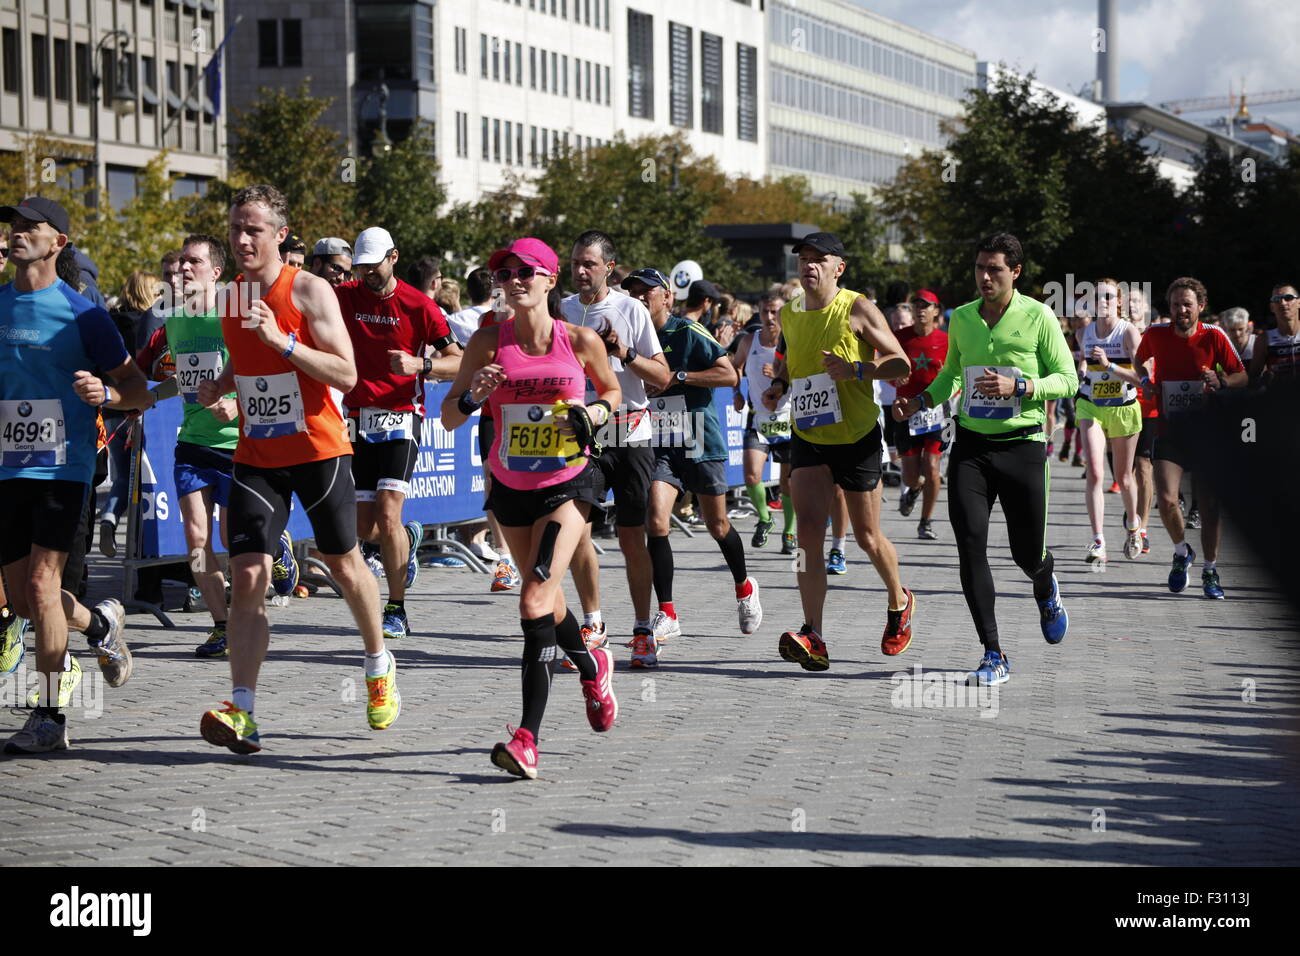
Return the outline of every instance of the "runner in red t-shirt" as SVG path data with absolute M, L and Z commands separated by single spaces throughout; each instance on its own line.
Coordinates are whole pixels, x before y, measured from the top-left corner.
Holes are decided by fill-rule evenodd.
M 408 635 L 409 625 L 404 606 L 405 592 L 414 582 L 418 569 L 417 551 L 423 536 L 423 526 L 414 520 L 402 525 L 402 509 L 418 454 L 420 427 L 424 414 L 425 379 L 454 379 L 459 367 L 461 352 L 438 305 L 393 273 L 399 254 L 388 231 L 374 226 L 363 231 L 354 244 L 353 269 L 358 279 L 334 287 L 354 349 L 358 382 L 344 398 L 353 453 L 352 470 L 356 485 L 358 535 L 373 571 L 385 575 L 390 592 L 383 613 L 383 635 L 394 640 Z
M 940 459 L 946 443 L 943 439 L 946 409 L 942 405 L 934 409 L 923 409 L 907 420 L 896 406 L 890 410 L 898 425 L 894 428 L 895 445 L 899 454 L 904 488 L 900 496 L 900 513 L 906 517 L 912 512 L 917 498 L 923 496 L 923 511 L 918 526 L 918 538 L 934 540 L 937 536 L 930 525 L 940 486 Z M 936 327 L 943 308 L 935 292 L 923 289 L 914 294 L 911 303 L 915 325 L 899 331 L 897 338 L 913 368 L 909 378 L 897 383 L 897 398 L 908 399 L 917 396 L 933 383 L 947 356 L 948 334 Z
M 1143 390 L 1159 399 L 1158 424 L 1154 465 L 1158 505 L 1163 522 L 1176 548 L 1167 585 L 1174 594 L 1185 590 L 1195 554 L 1185 540 L 1185 524 L 1177 501 L 1183 472 L 1192 469 L 1192 460 L 1175 439 L 1191 432 L 1179 426 L 1176 433 L 1171 424 L 1183 415 L 1195 416 L 1204 408 L 1207 395 L 1223 388 L 1245 387 L 1247 374 L 1227 334 L 1217 327 L 1200 325 L 1199 318 L 1209 299 L 1205 287 L 1196 279 L 1183 277 L 1172 282 L 1167 295 L 1172 320 L 1169 325 L 1152 327 L 1144 334 L 1131 370 L 1116 368 L 1117 375 L 1131 382 L 1139 380 L 1144 362 L 1155 359 L 1152 378 L 1142 380 Z M 1201 505 L 1202 520 L 1201 535 L 1206 558 L 1201 580 L 1206 598 L 1223 599 L 1216 563 L 1220 538 L 1219 507 L 1210 487 L 1193 478 L 1193 490 Z

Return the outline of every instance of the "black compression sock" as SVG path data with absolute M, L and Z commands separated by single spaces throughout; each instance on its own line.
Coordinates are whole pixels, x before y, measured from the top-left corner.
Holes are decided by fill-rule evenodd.
M 732 525 L 727 535 L 716 539 L 728 566 L 733 575 L 734 583 L 738 585 L 745 583 L 747 575 L 744 547 L 740 537 Z
M 90 609 L 91 622 L 83 632 L 90 644 L 98 644 L 109 633 L 110 625 L 105 616 L 97 609 Z
M 1033 589 L 1035 600 L 1040 602 L 1050 599 L 1053 589 L 1054 559 L 1052 553 L 1048 550 L 1044 561 L 1040 568 L 1033 578 Z
M 674 556 L 668 536 L 655 536 L 647 535 L 647 546 L 652 564 L 654 589 L 659 603 L 669 603 L 673 602 Z
M 571 610 L 567 610 L 565 617 L 555 628 L 557 644 L 568 656 L 577 668 L 583 680 L 595 680 L 597 676 L 596 662 L 582 639 L 579 625 Z
M 404 612 L 404 600 L 396 600 L 389 598 L 386 603 L 388 605 L 395 606 Z
M 223 620 L 215 621 L 213 627 L 220 630 L 225 631 L 227 622 L 224 618 Z
M 534 619 L 521 619 L 524 638 L 524 649 L 522 663 L 523 714 L 520 726 L 530 731 L 537 739 L 548 699 L 554 661 L 556 654 L 556 628 L 553 613 Z

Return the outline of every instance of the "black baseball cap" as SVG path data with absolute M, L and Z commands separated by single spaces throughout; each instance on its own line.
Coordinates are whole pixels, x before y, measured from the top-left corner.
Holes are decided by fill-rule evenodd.
M 658 286 L 668 291 L 672 291 L 671 285 L 667 277 L 661 272 L 654 268 L 643 268 L 630 273 L 620 284 L 621 288 L 629 289 L 632 282 L 640 282 L 651 287 Z
M 720 293 L 716 286 L 706 279 L 702 279 L 692 282 L 688 290 L 688 298 L 697 302 L 707 298 L 717 302 L 720 298 Z
M 840 239 L 833 234 L 826 232 L 816 232 L 804 237 L 793 246 L 792 252 L 797 255 L 803 247 L 807 246 L 825 254 L 838 256 L 842 258 L 846 256 L 846 252 Z
M 306 245 L 303 239 L 296 234 L 290 233 L 279 248 L 280 253 L 301 252 L 305 254 L 306 250 Z
M 36 222 L 47 222 L 62 234 L 67 235 L 69 227 L 68 213 L 58 202 L 44 197 L 30 197 L 22 200 L 18 205 L 0 207 L 0 221 L 11 222 L 18 216 Z

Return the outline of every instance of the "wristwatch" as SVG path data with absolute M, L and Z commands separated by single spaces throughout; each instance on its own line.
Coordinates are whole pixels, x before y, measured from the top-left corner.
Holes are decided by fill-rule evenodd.
M 687 371 L 681 370 L 675 374 L 675 378 L 678 383 L 685 384 L 687 377 Z
M 629 346 L 626 352 L 626 357 L 622 360 L 625 365 L 629 364 L 634 361 L 638 356 L 638 354 L 634 348 Z
M 432 360 L 426 356 L 423 361 L 423 375 L 426 377 L 432 373 Z

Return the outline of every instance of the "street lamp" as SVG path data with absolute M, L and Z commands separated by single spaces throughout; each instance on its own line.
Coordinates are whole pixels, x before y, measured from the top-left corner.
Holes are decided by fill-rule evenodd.
M 101 54 L 108 43 L 117 43 L 117 57 L 114 64 L 114 88 L 110 97 L 110 105 L 115 115 L 120 117 L 130 114 L 136 107 L 136 96 L 128 75 L 129 62 L 126 57 L 126 51 L 132 37 L 123 30 L 118 29 L 106 34 L 96 46 L 91 65 L 91 116 L 94 151 L 93 163 L 94 185 L 92 196 L 94 209 L 98 209 L 99 191 L 101 179 L 101 161 L 100 104 L 99 93 L 102 83 L 102 77 L 99 68 L 102 59 Z
M 371 144 L 371 153 L 373 157 L 379 158 L 392 151 L 393 145 L 387 133 L 387 104 L 390 92 L 385 80 L 381 80 L 378 88 L 370 90 L 362 99 L 360 110 L 364 111 L 366 105 L 372 97 L 377 97 L 379 102 L 379 129 Z

